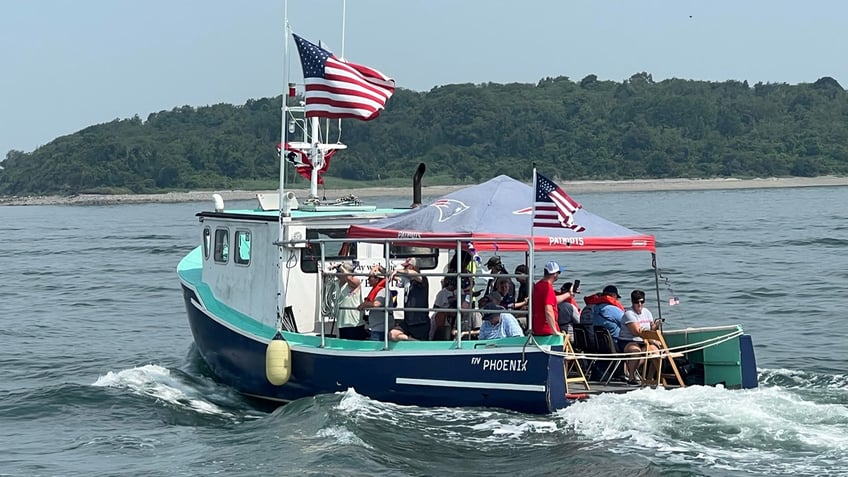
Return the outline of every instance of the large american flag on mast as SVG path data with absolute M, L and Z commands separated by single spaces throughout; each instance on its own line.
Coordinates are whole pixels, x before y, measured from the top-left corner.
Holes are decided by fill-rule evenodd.
M 574 223 L 574 213 L 582 206 L 566 194 L 564 190 L 548 179 L 540 174 L 536 173 L 535 189 L 535 203 L 533 219 L 533 227 L 559 227 L 571 229 L 577 232 L 585 232 L 584 227 Z
M 306 117 L 339 118 L 351 118 L 370 121 L 378 116 L 395 89 L 395 81 L 375 69 L 338 59 L 330 52 L 298 36 L 293 34 L 299 52 L 305 83 Z

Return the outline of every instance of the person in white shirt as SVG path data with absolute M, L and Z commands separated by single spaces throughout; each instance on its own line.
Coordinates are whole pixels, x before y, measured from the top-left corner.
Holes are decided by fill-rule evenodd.
M 363 317 L 363 311 L 358 308 L 362 304 L 361 285 L 361 280 L 353 274 L 354 270 L 353 266 L 347 262 L 336 266 L 336 272 L 339 273 L 338 278 L 340 286 L 337 296 L 337 306 L 338 314 L 337 318 L 339 330 L 339 337 L 343 339 L 364 340 L 369 335 L 365 328 L 365 323 Z
M 442 308 L 446 309 L 450 308 L 455 310 L 457 301 L 457 281 L 456 277 L 445 277 L 442 281 L 442 288 L 437 294 L 434 301 L 434 308 Z M 432 314 L 432 322 L 430 339 L 449 339 L 452 320 L 450 320 L 451 316 L 456 317 L 456 311 L 437 311 Z M 437 330 L 440 334 L 436 335 Z M 445 330 L 446 325 L 448 329 Z
M 630 292 L 632 306 L 623 314 L 622 325 L 618 340 L 618 346 L 625 353 L 637 353 L 643 351 L 655 351 L 659 349 L 651 343 L 647 343 L 641 336 L 642 330 L 657 330 L 659 323 L 653 319 L 652 313 L 645 306 L 645 292 L 637 289 Z M 625 375 L 629 384 L 637 384 L 636 371 L 645 360 L 627 360 L 625 366 Z

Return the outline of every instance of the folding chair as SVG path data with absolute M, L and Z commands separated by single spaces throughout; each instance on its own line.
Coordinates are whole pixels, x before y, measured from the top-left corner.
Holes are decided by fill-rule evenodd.
M 594 334 L 596 339 L 597 351 L 601 354 L 616 354 L 617 352 L 613 339 L 608 329 L 602 326 L 593 326 Z M 610 362 L 601 376 L 600 381 L 608 384 L 621 364 L 622 359 L 608 361 Z
M 668 387 L 667 378 L 674 377 L 681 388 L 686 386 L 673 359 L 684 355 L 681 353 L 674 353 L 670 352 L 662 334 L 660 330 L 643 330 L 642 335 L 643 339 L 659 343 L 658 356 L 646 359 L 642 367 L 642 385 L 659 385 L 661 382 L 664 387 Z M 648 362 L 653 360 L 657 361 L 655 379 L 651 379 L 647 373 Z M 663 366 L 662 359 L 667 360 L 673 373 L 662 373 Z
M 589 337 L 589 331 L 586 326 L 580 325 L 573 325 L 574 339 L 574 346 L 575 350 L 585 353 L 588 353 L 592 354 L 597 352 L 596 348 L 594 345 L 594 340 L 590 342 Z M 594 365 L 596 360 L 583 358 L 581 366 L 588 371 Z
M 563 348 L 566 354 L 564 358 L 564 373 L 566 393 L 570 393 L 569 387 L 569 383 L 582 383 L 586 391 L 590 390 L 589 385 L 580 363 L 580 357 L 576 356 L 573 348 L 567 336 L 565 335 Z M 572 371 L 576 371 L 576 376 L 573 377 L 569 377 Z

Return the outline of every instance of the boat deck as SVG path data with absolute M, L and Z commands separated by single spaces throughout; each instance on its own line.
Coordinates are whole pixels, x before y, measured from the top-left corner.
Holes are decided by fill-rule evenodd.
M 570 395 L 577 396 L 578 399 L 586 398 L 600 394 L 611 393 L 624 393 L 642 389 L 648 386 L 643 386 L 639 384 L 629 384 L 623 381 L 619 381 L 613 380 L 608 383 L 604 383 L 599 381 L 589 381 L 590 390 L 585 390 L 581 383 L 573 383 L 569 385 Z M 675 384 L 669 384 L 664 388 L 669 389 L 675 389 L 681 387 Z

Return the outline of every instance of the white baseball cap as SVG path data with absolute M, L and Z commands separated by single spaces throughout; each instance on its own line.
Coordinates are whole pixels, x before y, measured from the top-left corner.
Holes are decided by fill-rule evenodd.
M 548 262 L 547 262 L 544 268 L 545 273 L 548 274 L 560 273 L 565 270 L 556 262 L 554 261 L 550 261 Z

